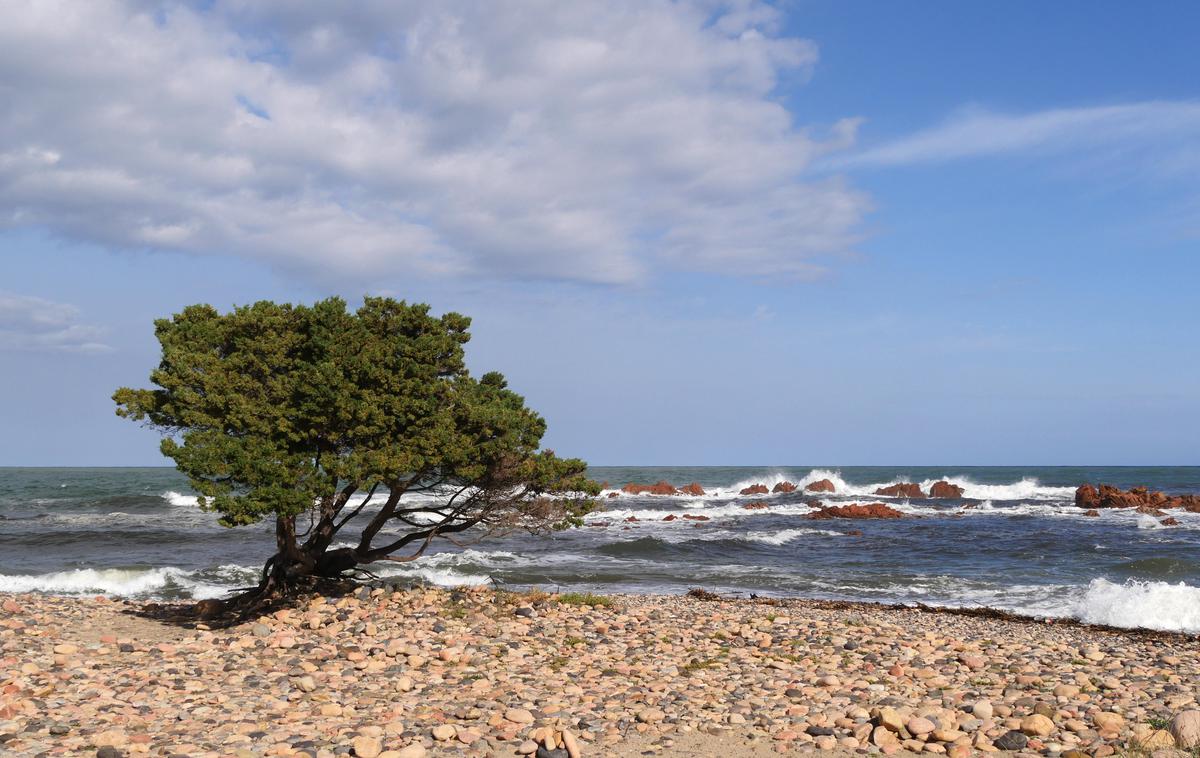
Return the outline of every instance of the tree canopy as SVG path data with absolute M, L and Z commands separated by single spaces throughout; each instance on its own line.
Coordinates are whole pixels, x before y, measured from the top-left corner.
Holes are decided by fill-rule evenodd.
M 592 506 L 599 487 L 585 476 L 586 464 L 539 449 L 547 425 L 495 371 L 473 379 L 463 361 L 470 319 L 454 312 L 434 318 L 427 305 L 369 297 L 352 313 L 341 298 L 330 298 L 309 306 L 260 302 L 222 314 L 209 305 L 194 305 L 154 324 L 163 357 L 149 377 L 154 389 L 120 388 L 114 395 L 118 415 L 144 422 L 164 432 L 161 449 L 189 479 L 203 508 L 218 512 L 222 525 L 237 526 L 275 519 L 276 551 L 265 567 L 261 594 L 274 593 L 303 576 L 330 576 L 379 560 L 409 560 L 418 556 L 437 538 L 478 537 L 495 531 L 521 529 L 534 533 L 574 525 Z M 353 529 L 356 546 L 330 551 L 335 537 Z

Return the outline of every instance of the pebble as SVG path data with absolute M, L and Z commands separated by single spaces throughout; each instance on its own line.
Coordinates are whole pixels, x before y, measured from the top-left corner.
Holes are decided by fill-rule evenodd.
M 1187 710 L 1175 715 L 1169 726 L 1169 730 L 1179 749 L 1188 750 L 1200 747 L 1200 710 Z
M 137 616 L 134 603 L 22 595 L 7 598 L 20 612 L 0 616 L 0 753 L 16 755 L 142 755 L 421 758 L 430 752 L 468 756 L 537 755 L 567 758 L 631 754 L 621 746 L 631 738 L 662 753 L 681 735 L 720 735 L 754 742 L 768 752 L 837 751 L 892 754 L 903 749 L 961 758 L 1003 750 L 1068 758 L 1105 758 L 1134 750 L 1167 751 L 1200 739 L 1200 647 L 1190 638 L 817 601 L 706 601 L 683 597 L 615 596 L 612 606 L 573 606 L 541 593 L 514 593 L 483 589 L 365 590 L 350 596 L 312 599 L 234 629 L 202 629 L 167 625 Z
M 378 758 L 382 750 L 382 745 L 380 740 L 374 737 L 366 736 L 357 736 L 352 741 L 352 747 L 357 758 Z
M 1042 737 L 1047 736 L 1053 733 L 1055 729 L 1053 721 L 1045 715 L 1036 713 L 1028 716 L 1021 720 L 1020 725 L 1020 731 L 1029 736 L 1035 736 Z
M 1028 737 L 1022 732 L 1014 730 L 1010 730 L 999 737 L 993 743 L 995 747 L 1001 750 L 1016 751 L 1023 750 L 1029 742 Z

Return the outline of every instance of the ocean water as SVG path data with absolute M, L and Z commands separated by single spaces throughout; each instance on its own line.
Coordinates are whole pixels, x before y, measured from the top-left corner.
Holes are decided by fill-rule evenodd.
M 1148 487 L 1172 493 L 1200 493 L 1200 467 L 790 467 L 594 467 L 591 474 L 615 489 L 628 482 L 698 482 L 709 493 L 702 497 L 603 496 L 601 511 L 588 518 L 589 526 L 542 538 L 496 537 L 464 549 L 446 545 L 412 563 L 381 565 L 378 573 L 441 584 L 493 584 L 607 592 L 682 592 L 694 587 L 730 594 L 992 607 L 1041 616 L 1064 617 L 1119 626 L 1200 632 L 1200 514 L 1172 513 L 1182 524 L 1163 528 L 1157 518 L 1116 510 L 1088 519 L 1073 503 L 1074 488 L 1085 482 Z M 171 599 L 214 597 L 251 584 L 273 545 L 269 524 L 227 530 L 199 508 L 183 477 L 170 468 L 0 468 L 0 592 L 38 592 Z M 826 504 L 883 501 L 917 518 L 881 521 L 805 520 L 815 498 Z M 905 480 L 928 485 L 944 478 L 965 488 L 962 500 L 909 500 L 872 495 L 877 487 Z M 738 496 L 743 486 L 787 480 L 802 485 L 825 477 L 835 482 L 837 493 Z M 708 515 L 708 521 L 662 520 L 668 514 Z M 754 499 L 769 502 L 768 509 L 746 510 L 741 506 Z

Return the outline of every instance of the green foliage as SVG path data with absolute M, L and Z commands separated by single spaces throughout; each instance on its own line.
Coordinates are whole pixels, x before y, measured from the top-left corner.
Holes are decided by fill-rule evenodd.
M 680 672 L 685 675 L 689 676 L 695 672 L 714 667 L 719 664 L 719 661 L 712 659 L 706 659 L 694 658 L 680 668 Z
M 546 425 L 496 372 L 473 379 L 465 368 L 463 347 L 469 339 L 469 319 L 454 312 L 434 318 L 426 305 L 369 297 L 355 313 L 336 297 L 307 306 L 261 302 L 223 314 L 208 305 L 195 305 L 154 324 L 163 355 L 150 376 L 153 389 L 122 388 L 114 394 L 118 415 L 146 423 L 166 433 L 160 448 L 188 477 L 203 507 L 217 512 L 223 525 L 234 526 L 310 513 L 320 520 L 320 539 L 305 546 L 323 551 L 342 522 L 358 515 L 349 497 L 375 489 L 395 496 L 378 519 L 428 537 L 429 527 L 402 504 L 403 493 L 448 493 L 433 537 L 468 529 L 524 528 L 531 531 L 572 526 L 592 508 L 600 487 L 585 477 L 585 463 L 538 450 Z M 366 528 L 358 554 L 361 562 L 382 556 L 370 543 L 380 528 Z M 361 507 L 363 520 L 379 514 Z
M 610 598 L 606 596 L 590 593 L 571 592 L 554 596 L 557 601 L 564 604 L 581 606 L 585 605 L 590 606 L 595 606 L 610 607 L 614 605 L 614 601 Z

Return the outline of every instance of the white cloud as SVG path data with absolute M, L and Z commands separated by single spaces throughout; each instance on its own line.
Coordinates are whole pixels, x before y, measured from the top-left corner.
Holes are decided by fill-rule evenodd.
M 105 331 L 98 327 L 78 323 L 79 311 L 74 306 L 34 297 L 0 292 L 0 349 L 41 350 L 72 352 L 106 352 L 112 348 L 101 342 Z
M 1165 143 L 1173 149 L 1194 154 L 1200 141 L 1200 102 L 1180 101 L 1151 101 L 1119 105 L 1055 109 L 1017 115 L 994 113 L 978 109 L 965 110 L 942 124 L 852 155 L 831 159 L 828 164 L 839 167 L 864 166 L 895 166 L 1036 151 L 1094 150 L 1098 148 L 1141 149 L 1161 151 Z
M 814 159 L 852 144 L 856 120 L 835 124 L 820 138 L 800 128 L 773 95 L 782 76 L 805 76 L 818 58 L 813 43 L 781 34 L 777 10 L 760 0 L 572 0 L 404 2 L 365 0 L 351 4 L 227 0 L 200 11 L 178 2 L 0 0 L 0 175 L 0 226 L 40 225 L 77 239 L 113 246 L 241 255 L 317 276 L 392 281 L 409 275 L 541 278 L 610 283 L 633 282 L 661 267 L 756 275 L 808 275 L 853 243 L 868 200 L 843 182 L 805 179 Z

